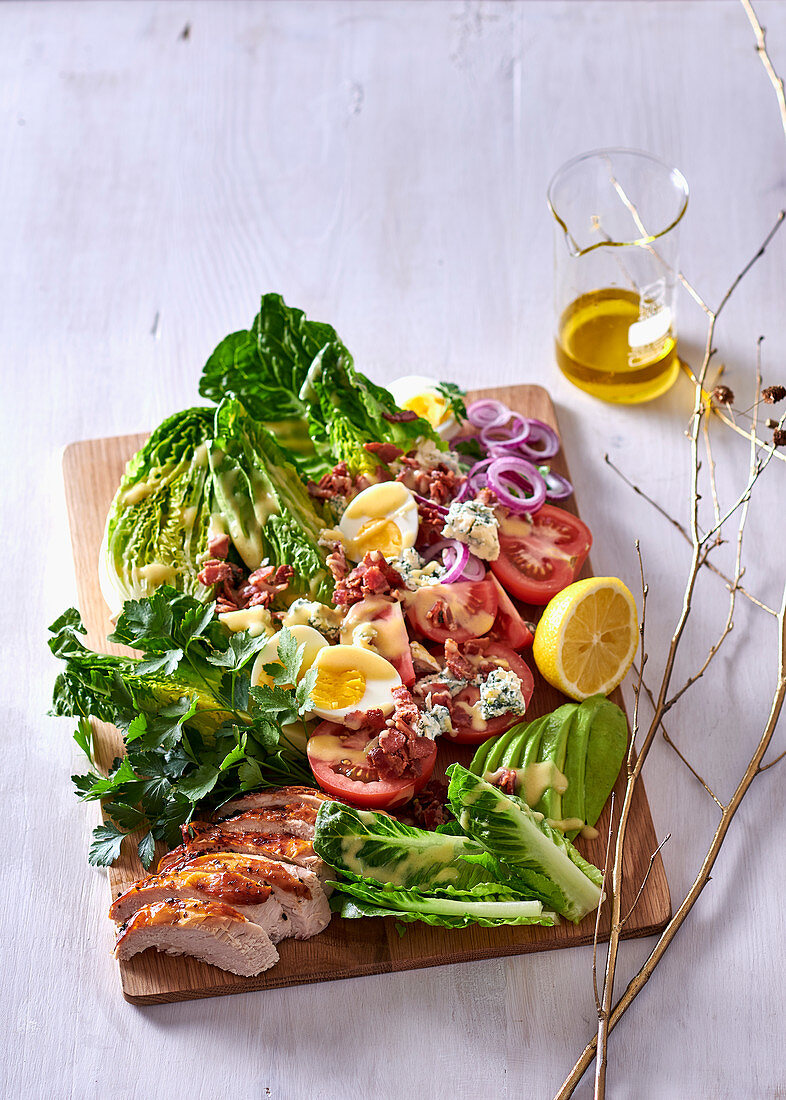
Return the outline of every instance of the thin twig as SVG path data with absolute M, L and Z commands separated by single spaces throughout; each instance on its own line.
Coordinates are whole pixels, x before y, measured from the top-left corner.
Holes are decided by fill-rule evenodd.
M 606 887 L 614 814 L 614 793 L 613 790 L 610 799 L 610 807 L 609 826 L 601 887 L 601 901 L 597 907 L 594 933 L 593 938 L 593 962 L 592 967 L 594 995 L 597 1013 L 601 1013 L 601 1006 L 597 980 L 597 956 L 601 910 L 603 903 L 606 899 Z
M 760 765 L 758 771 L 763 772 L 774 766 L 782 760 L 786 755 L 786 749 L 775 758 L 775 759 L 768 763 Z
M 784 136 L 786 136 L 786 95 L 784 91 L 784 83 L 775 70 L 766 47 L 766 32 L 760 23 L 749 0 L 740 0 L 753 29 L 756 40 L 756 49 L 765 70 L 773 86 L 778 104 Z
M 650 856 L 649 864 L 642 881 L 636 896 L 626 916 L 621 919 L 621 927 L 625 925 L 632 914 L 642 894 L 654 865 L 655 860 L 664 846 L 671 838 L 671 833 L 668 833 Z
M 690 537 L 685 526 L 673 517 L 656 501 L 623 473 L 606 454 L 603 459 L 625 484 L 648 503 L 672 525 L 680 534 L 686 542 L 690 543 Z M 751 602 L 774 617 L 777 616 L 777 612 L 760 600 L 741 585 L 737 585 L 737 591 Z M 701 563 L 726 583 L 727 587 L 732 585 L 733 581 L 711 561 L 704 557 Z

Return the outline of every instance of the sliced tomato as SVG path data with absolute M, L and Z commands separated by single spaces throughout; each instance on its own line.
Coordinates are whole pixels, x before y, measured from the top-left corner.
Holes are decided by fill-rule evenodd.
M 492 573 L 491 579 L 496 588 L 498 599 L 497 615 L 490 636 L 504 645 L 516 650 L 520 650 L 531 646 L 534 638 L 534 625 L 530 626 L 522 617 L 513 602 L 497 579 Z
M 589 552 L 592 542 L 591 532 L 581 520 L 562 509 L 546 504 L 533 515 L 508 515 L 501 520 L 499 528 L 500 556 L 490 564 L 495 575 L 507 592 L 527 603 L 540 606 L 547 604 L 556 594 L 575 580 Z
M 410 687 L 416 679 L 409 644 L 409 638 L 400 603 L 381 596 L 369 596 L 350 607 L 343 621 L 340 639 L 342 644 L 353 644 L 354 631 L 359 627 L 368 624 L 374 626 L 374 635 L 368 645 L 391 663 L 396 668 L 405 686 Z
M 429 740 L 430 753 L 416 763 L 421 768 L 419 776 L 388 780 L 380 778 L 376 768 L 364 756 L 364 749 L 379 731 L 373 730 L 350 731 L 335 723 L 324 721 L 317 726 L 307 745 L 307 754 L 314 777 L 322 789 L 336 798 L 358 808 L 371 809 L 387 809 L 404 804 L 423 788 L 432 775 L 437 755 L 437 744 Z
M 451 638 L 459 643 L 481 637 L 492 628 L 497 609 L 497 592 L 491 580 L 486 577 L 483 581 L 473 582 L 461 581 L 449 584 L 426 585 L 409 594 L 406 601 L 406 614 L 412 628 L 421 636 L 441 643 Z
M 443 734 L 444 739 L 462 744 L 478 744 L 509 729 L 523 719 L 523 715 L 510 712 L 485 720 L 479 714 L 480 688 L 470 684 L 454 697 L 450 705 L 452 732 Z M 512 670 L 520 679 L 522 695 L 528 706 L 534 689 L 534 680 L 530 669 L 520 656 L 511 649 L 490 640 L 482 639 L 484 644 L 480 652 L 473 654 L 465 652 L 464 656 L 481 673 L 485 675 L 495 667 Z

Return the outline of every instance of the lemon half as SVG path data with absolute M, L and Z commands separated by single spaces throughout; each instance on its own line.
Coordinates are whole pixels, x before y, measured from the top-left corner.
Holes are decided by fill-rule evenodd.
M 635 601 L 627 586 L 616 577 L 583 579 L 570 585 L 552 599 L 545 609 L 536 629 L 533 645 L 533 655 L 539 671 L 547 681 L 570 698 L 581 700 L 595 694 L 607 695 L 620 684 L 629 669 L 638 646 L 638 617 Z

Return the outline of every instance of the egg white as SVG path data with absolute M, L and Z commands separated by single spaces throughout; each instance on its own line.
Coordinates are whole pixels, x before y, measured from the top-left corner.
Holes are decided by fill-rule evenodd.
M 404 376 L 394 381 L 387 387 L 396 402 L 402 409 L 415 411 L 426 419 L 442 439 L 450 439 L 458 433 L 460 427 L 444 395 L 440 393 L 438 380 L 424 376 Z
M 344 546 L 347 557 L 354 561 L 360 561 L 367 551 L 378 549 L 387 557 L 396 557 L 405 549 L 414 546 L 417 536 L 419 521 L 417 504 L 413 495 L 403 484 L 393 481 L 372 485 L 353 498 L 345 509 L 338 526 L 344 540 Z M 400 546 L 391 546 L 389 536 L 389 522 L 397 528 Z M 379 536 L 375 540 L 375 530 Z
M 314 663 L 319 652 L 330 644 L 319 632 L 311 626 L 299 624 L 288 628 L 299 646 L 305 642 L 305 648 L 297 677 L 298 683 Z M 279 663 L 278 646 L 280 639 L 280 632 L 272 635 L 260 650 L 254 663 L 251 674 L 251 686 L 272 685 L 272 681 L 264 671 L 264 666 Z
M 340 722 L 351 712 L 365 712 L 379 707 L 385 715 L 391 713 L 394 707 L 392 690 L 402 685 L 401 677 L 392 664 L 375 652 L 353 645 L 334 645 L 319 650 L 312 666 L 317 670 L 317 681 L 312 698 L 314 703 L 313 714 L 325 719 Z M 331 683 L 339 684 L 338 697 L 341 693 L 341 677 L 350 677 L 358 673 L 364 680 L 361 696 L 345 706 L 325 704 L 322 697 L 330 693 Z

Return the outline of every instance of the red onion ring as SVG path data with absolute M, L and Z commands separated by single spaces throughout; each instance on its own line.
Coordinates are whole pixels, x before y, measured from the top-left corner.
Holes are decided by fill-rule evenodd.
M 541 459 L 550 458 L 556 455 L 560 448 L 559 438 L 554 430 L 550 426 L 535 418 L 529 420 L 530 428 L 530 434 L 527 439 L 518 445 L 517 449 L 528 458 L 537 458 Z
M 531 423 L 517 414 L 512 414 L 512 425 L 492 425 L 482 430 L 480 434 L 481 441 L 487 448 L 496 447 L 511 449 L 528 440 L 531 433 Z
M 573 492 L 573 488 L 570 482 L 562 476 L 550 470 L 549 466 L 539 466 L 538 470 L 544 480 L 546 487 L 546 499 L 550 501 L 557 501 L 567 499 Z
M 422 555 L 425 561 L 431 561 L 441 556 L 446 572 L 440 579 L 440 583 L 451 583 L 461 578 L 470 558 L 468 547 L 464 544 L 454 539 L 442 539 L 426 548 Z
M 426 505 L 438 511 L 443 514 L 447 515 L 449 509 L 423 496 L 413 492 L 412 494 L 419 503 Z
M 468 562 L 461 576 L 461 580 L 475 582 L 483 580 L 486 574 L 486 568 L 482 560 L 470 553 L 468 557 Z
M 546 485 L 541 475 L 533 464 L 522 458 L 512 456 L 503 458 L 495 458 L 489 467 L 487 476 L 489 487 L 495 492 L 500 503 L 511 511 L 519 513 L 532 513 L 542 506 L 546 498 Z M 529 496 L 518 495 L 509 489 L 508 485 L 523 491 L 529 490 Z
M 467 418 L 476 428 L 488 428 L 506 423 L 512 414 L 510 410 L 501 402 L 491 399 L 484 399 L 473 402 L 467 407 Z

